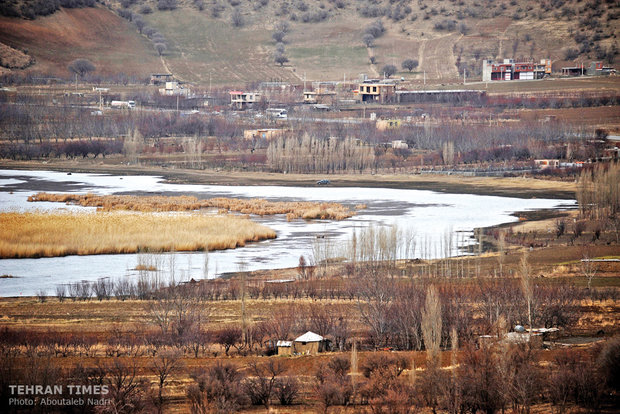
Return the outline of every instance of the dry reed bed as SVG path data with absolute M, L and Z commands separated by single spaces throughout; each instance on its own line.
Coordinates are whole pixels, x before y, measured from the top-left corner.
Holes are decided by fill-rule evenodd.
M 197 214 L 183 215 L 158 215 L 139 213 L 102 212 L 95 214 L 55 213 L 0 213 L 0 258 L 28 258 L 76 255 L 132 253 L 142 251 L 195 251 L 228 249 L 243 246 L 248 242 L 276 238 L 276 233 L 267 227 L 253 222 L 246 218 L 234 216 L 214 216 Z
M 233 211 L 245 214 L 268 215 L 285 214 L 289 221 L 297 218 L 310 219 L 330 219 L 341 220 L 354 216 L 355 212 L 339 203 L 317 202 L 275 202 L 262 199 L 242 199 L 218 197 L 204 200 L 200 200 L 192 196 L 142 196 L 120 195 L 67 194 L 45 193 L 38 193 L 29 197 L 27 201 L 34 202 L 42 201 L 53 202 L 61 202 L 88 207 L 96 207 L 102 211 L 124 210 L 148 212 L 179 211 L 192 211 L 209 208 L 216 208 L 220 210 Z M 355 208 L 366 208 L 363 204 Z

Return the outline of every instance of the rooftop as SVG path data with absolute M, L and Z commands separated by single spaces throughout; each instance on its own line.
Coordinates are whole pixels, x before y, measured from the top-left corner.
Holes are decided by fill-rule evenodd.
M 307 332 L 301 336 L 295 339 L 295 342 L 319 342 L 324 340 L 325 339 L 321 336 L 317 334 L 310 331 Z

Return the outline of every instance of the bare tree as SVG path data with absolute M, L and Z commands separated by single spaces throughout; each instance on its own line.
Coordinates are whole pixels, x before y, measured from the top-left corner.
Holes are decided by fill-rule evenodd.
M 224 347 L 227 357 L 231 347 L 240 347 L 242 340 L 242 330 L 234 326 L 230 326 L 221 330 L 216 334 L 215 341 L 217 343 Z
M 355 398 L 356 387 L 359 373 L 358 364 L 359 360 L 358 362 L 357 342 L 354 342 L 352 348 L 351 354 L 350 371 L 350 376 L 352 388 L 353 398 Z
M 274 55 L 274 61 L 281 66 L 289 61 L 288 57 L 284 53 L 276 51 L 276 52 Z
M 442 382 L 441 378 L 440 361 L 439 354 L 442 335 L 442 326 L 441 303 L 435 287 L 430 285 L 427 292 L 424 308 L 422 314 L 421 328 L 427 355 L 427 361 L 423 384 L 424 393 L 427 404 L 434 410 L 438 404 L 438 400 L 440 391 L 440 386 Z
M 383 67 L 381 71 L 387 78 L 389 78 L 396 73 L 397 73 L 397 69 L 395 65 L 389 64 Z
M 251 376 L 244 381 L 244 388 L 253 405 L 262 405 L 269 410 L 270 401 L 274 391 L 278 377 L 286 371 L 282 361 L 271 359 L 267 362 L 260 364 L 256 361 L 253 361 L 248 364 L 248 370 Z
M 242 375 L 234 364 L 217 362 L 215 365 L 191 375 L 192 379 L 196 380 L 196 384 L 189 386 L 187 390 L 187 395 L 191 403 L 191 407 L 192 413 L 209 413 L 213 410 L 218 413 L 229 413 L 238 411 L 242 406 L 246 404 L 246 399 L 241 386 Z
M 281 31 L 274 31 L 276 32 L 272 33 L 272 37 L 276 43 L 282 43 L 284 42 L 284 38 L 286 34 L 285 32 Z
M 445 165 L 450 165 L 454 163 L 454 155 L 455 151 L 454 146 L 454 142 L 450 141 L 448 142 L 444 142 L 442 148 L 442 157 Z
M 300 255 L 297 269 L 298 271 L 298 275 L 300 279 L 305 280 L 307 279 L 308 272 L 307 271 L 308 265 L 304 256 Z
M 138 128 L 135 128 L 129 136 L 125 138 L 123 145 L 123 150 L 126 155 L 129 159 L 131 163 L 138 163 L 138 156 L 142 150 L 142 146 L 144 143 L 144 139 Z
M 152 360 L 152 368 L 158 380 L 158 391 L 157 398 L 155 402 L 158 409 L 158 413 L 162 413 L 164 404 L 163 390 L 170 376 L 181 369 L 183 365 L 181 357 L 181 353 L 177 350 L 168 350 L 163 352 L 162 352 Z
M 587 288 L 591 290 L 591 283 L 596 274 L 598 270 L 598 266 L 595 261 L 593 261 L 590 253 L 586 250 L 582 255 L 582 258 L 580 262 L 580 267 L 583 274 L 587 281 Z
M 309 305 L 308 314 L 308 322 L 310 330 L 324 337 L 332 334 L 335 325 L 339 317 L 338 313 L 322 304 L 313 303 Z
M 246 24 L 244 18 L 239 9 L 235 8 L 232 13 L 231 16 L 231 22 L 234 27 L 242 27 Z
M 146 24 L 146 23 L 142 17 L 138 15 L 137 15 L 133 17 L 133 21 L 134 23 L 138 29 L 140 34 L 142 34 L 142 31 Z
M 530 340 L 533 326 L 532 328 L 532 313 L 533 291 L 533 286 L 531 274 L 532 271 L 529 262 L 529 255 L 527 249 L 523 254 L 523 255 L 520 261 L 520 268 L 521 288 L 525 298 L 527 307 L 528 314 L 529 332 Z
M 140 379 L 137 375 L 137 369 L 136 364 L 129 366 L 117 358 L 114 358 L 112 365 L 104 368 L 103 369 L 108 373 L 107 378 L 108 393 L 105 397 L 110 400 L 110 404 L 104 406 L 102 412 L 104 413 L 141 412 L 145 404 L 143 397 L 147 391 L 147 386 L 144 380 Z
M 95 65 L 89 60 L 80 58 L 73 61 L 68 65 L 68 70 L 72 73 L 81 78 L 88 73 L 96 70 Z
M 418 60 L 412 59 L 405 59 L 401 64 L 401 66 L 402 68 L 407 70 L 410 72 L 418 66 Z
M 177 0 L 158 0 L 158 4 L 157 6 L 159 10 L 173 10 L 177 8 L 178 4 Z
M 279 402 L 283 406 L 289 406 L 293 404 L 297 398 L 299 394 L 300 390 L 299 382 L 296 377 L 288 376 L 287 377 L 279 378 L 277 380 L 274 387 L 274 393 Z
M 500 276 L 503 276 L 503 267 L 505 259 L 505 249 L 506 245 L 505 238 L 505 232 L 502 230 L 499 231 L 497 246 L 498 250 L 498 258 L 499 270 Z
M 391 332 L 393 322 L 392 313 L 394 290 L 394 284 L 393 279 L 389 279 L 385 277 L 368 272 L 361 276 L 359 287 L 358 306 L 362 320 L 370 330 L 371 341 L 376 349 L 386 345 L 389 340 L 389 333 Z
M 162 56 L 167 49 L 167 45 L 164 43 L 156 43 L 155 46 L 155 48 L 160 56 Z
M 442 334 L 442 317 L 441 302 L 436 289 L 433 285 L 430 285 L 427 292 L 424 308 L 422 314 L 421 328 L 428 360 L 438 360 Z
M 362 43 L 368 48 L 370 48 L 374 46 L 375 38 L 372 34 L 368 33 L 365 33 L 362 37 Z

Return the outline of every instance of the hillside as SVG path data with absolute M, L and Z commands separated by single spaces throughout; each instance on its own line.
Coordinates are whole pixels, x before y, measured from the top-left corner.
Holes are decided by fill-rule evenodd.
M 285 1 L 251 0 L 203 1 L 199 0 L 107 1 L 110 11 L 103 8 L 74 10 L 63 9 L 51 16 L 29 21 L 5 18 L 0 19 L 0 42 L 28 51 L 36 60 L 35 70 L 59 70 L 76 57 L 91 57 L 107 74 L 121 70 L 144 74 L 164 69 L 157 61 L 155 48 L 159 44 L 166 67 L 182 80 L 203 84 L 240 84 L 257 81 L 284 80 L 288 81 L 353 79 L 362 73 L 378 77 L 384 65 L 393 64 L 399 69 L 397 76 L 435 83 L 445 83 L 458 79 L 466 69 L 469 78 L 480 76 L 481 60 L 485 58 L 553 59 L 556 68 L 593 60 L 603 60 L 612 64 L 618 61 L 618 46 L 620 7 L 617 2 L 562 0 L 533 1 L 447 0 L 430 1 L 376 0 L 305 0 Z M 51 52 L 36 34 L 39 29 L 51 37 L 54 25 L 72 29 L 57 36 L 67 41 Z M 401 69 L 401 63 L 408 58 L 417 60 L 420 65 L 411 72 Z M 378 19 L 383 27 L 366 43 L 364 36 Z M 283 40 L 279 46 L 272 36 L 281 31 Z M 274 62 L 274 55 L 285 56 L 282 66 Z M 112 13 L 125 17 L 124 21 Z
M 28 69 L 41 73 L 64 77 L 70 76 L 66 67 L 73 59 L 84 58 L 91 60 L 97 68 L 97 74 L 108 76 L 120 73 L 141 78 L 146 77 L 153 71 L 163 71 L 160 60 L 151 44 L 137 33 L 133 27 L 120 17 L 103 8 L 87 8 L 83 9 L 63 9 L 49 16 L 40 17 L 35 20 L 25 20 L 16 18 L 0 17 L 0 42 L 25 52 L 37 62 Z

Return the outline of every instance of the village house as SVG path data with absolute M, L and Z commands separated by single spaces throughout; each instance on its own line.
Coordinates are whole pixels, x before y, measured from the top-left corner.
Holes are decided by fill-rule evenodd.
M 535 159 L 534 162 L 537 167 L 541 169 L 554 168 L 559 168 L 560 166 L 560 160 L 558 159 Z
M 311 355 L 316 354 L 320 352 L 324 352 L 327 347 L 327 340 L 323 337 L 310 331 L 309 331 L 297 338 L 293 342 L 294 352 L 297 354 Z
M 561 75 L 564 76 L 580 76 L 584 75 L 586 70 L 583 64 L 577 66 L 561 67 Z
M 588 68 L 582 63 L 577 66 L 570 66 L 561 68 L 561 74 L 564 76 L 581 76 L 585 75 L 592 76 L 605 76 L 612 75 L 616 74 L 616 70 L 612 67 L 606 66 L 600 61 L 593 61 Z
M 600 61 L 592 62 L 586 72 L 588 76 L 604 76 L 609 75 L 616 74 L 616 70 L 610 66 L 606 66 Z
M 229 91 L 231 100 L 230 104 L 233 109 L 243 110 L 247 108 L 252 108 L 255 104 L 259 102 L 261 98 L 261 94 L 258 92 Z
M 391 144 L 393 149 L 408 149 L 408 143 L 402 140 L 393 140 Z
M 282 356 L 291 356 L 293 353 L 293 342 L 291 341 L 284 341 L 280 340 L 276 342 L 277 350 L 277 355 Z
M 358 87 L 354 92 L 358 101 L 363 102 L 372 102 L 384 104 L 393 102 L 395 100 L 396 84 L 387 80 L 367 79 L 360 83 Z
M 159 89 L 160 95 L 167 96 L 186 96 L 186 97 L 190 95 L 190 89 L 185 87 L 176 81 L 165 82 L 165 87 Z
M 478 337 L 478 341 L 479 345 L 492 345 L 498 342 L 506 344 L 529 344 L 534 348 L 543 348 L 546 341 L 548 346 L 559 339 L 559 328 L 535 328 L 530 331 L 519 325 L 517 325 L 514 331 L 505 333 L 499 337 L 492 335 L 482 335 Z
M 278 355 L 314 355 L 318 353 L 326 351 L 328 346 L 328 340 L 317 334 L 309 331 L 292 341 L 285 341 L 283 340 L 277 341 L 277 345 Z
M 516 62 L 512 59 L 505 59 L 501 62 L 490 60 L 483 60 L 482 67 L 482 82 L 494 81 L 527 80 L 541 79 L 552 74 L 552 61 L 549 59 L 541 59 L 540 63 L 530 62 Z
M 166 74 L 151 74 L 150 81 L 150 85 L 154 85 L 165 84 L 163 83 L 174 81 L 174 77 L 172 74 L 168 73 Z
M 397 129 L 401 127 L 401 120 L 397 119 L 380 119 L 376 121 L 376 129 L 381 131 L 388 130 Z
M 269 128 L 264 128 L 262 129 L 258 129 L 244 130 L 244 139 L 249 140 L 261 139 L 265 139 L 269 141 L 279 137 L 284 134 L 285 130 L 281 129 Z
M 304 104 L 334 105 L 337 96 L 336 91 L 329 88 L 332 86 L 331 83 L 316 82 L 313 86 L 312 90 L 304 90 L 303 95 L 303 100 Z

